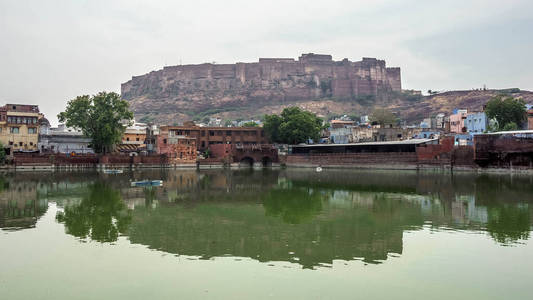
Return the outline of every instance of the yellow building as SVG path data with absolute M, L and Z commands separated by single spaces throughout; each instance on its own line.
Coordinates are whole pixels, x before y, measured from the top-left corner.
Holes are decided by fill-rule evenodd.
M 7 104 L 0 108 L 0 141 L 6 150 L 6 154 L 11 154 L 14 152 L 38 152 L 39 121 L 43 116 L 39 113 L 38 105 Z

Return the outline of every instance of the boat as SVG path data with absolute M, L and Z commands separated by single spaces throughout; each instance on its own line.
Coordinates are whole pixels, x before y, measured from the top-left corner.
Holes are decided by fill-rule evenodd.
M 105 174 L 122 174 L 123 172 L 123 170 L 119 169 L 104 169 L 103 172 Z
M 316 172 L 321 172 L 322 170 L 322 168 L 320 166 L 316 168 Z
M 163 185 L 163 181 L 161 180 L 145 180 L 141 181 L 135 181 L 131 182 L 131 186 L 133 187 L 144 186 L 161 186 Z

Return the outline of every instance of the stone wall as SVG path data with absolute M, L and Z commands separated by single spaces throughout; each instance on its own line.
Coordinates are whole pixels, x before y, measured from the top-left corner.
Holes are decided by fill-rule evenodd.
M 320 154 L 298 155 L 287 155 L 286 160 L 286 166 L 305 166 L 309 167 L 322 166 L 347 167 L 385 167 L 393 169 L 396 167 L 400 169 L 409 168 L 416 168 L 417 162 L 417 157 L 416 153 L 412 153 L 400 152 L 392 153 L 386 152 L 388 153 L 336 153 Z

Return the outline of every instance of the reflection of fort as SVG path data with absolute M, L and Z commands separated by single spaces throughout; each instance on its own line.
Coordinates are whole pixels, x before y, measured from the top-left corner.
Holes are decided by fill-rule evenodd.
M 7 176 L 2 179 L 0 195 L 0 228 L 23 228 L 35 226 L 37 219 L 45 213 L 49 202 L 56 202 L 60 210 L 56 217 L 57 222 L 64 224 L 66 233 L 80 238 L 108 242 L 116 240 L 120 234 L 126 235 L 132 243 L 137 243 L 166 252 L 208 258 L 228 255 L 252 258 L 261 261 L 290 261 L 309 268 L 342 260 L 360 259 L 368 263 L 385 262 L 391 253 L 401 254 L 403 250 L 403 234 L 405 230 L 414 231 L 430 226 L 434 230 L 456 229 L 488 233 L 497 242 L 507 244 L 528 239 L 531 228 L 533 188 L 528 177 L 444 175 L 429 173 L 403 172 L 327 171 L 320 173 L 293 170 L 245 171 L 229 171 L 225 170 L 197 171 L 146 170 L 114 176 L 80 173 L 54 173 L 49 176 L 36 175 L 32 173 Z M 159 179 L 164 181 L 163 187 L 143 188 L 131 187 L 130 180 Z

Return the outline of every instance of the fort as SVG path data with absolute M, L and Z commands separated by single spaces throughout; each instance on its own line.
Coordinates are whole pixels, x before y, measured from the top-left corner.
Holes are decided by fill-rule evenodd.
M 308 53 L 300 56 L 297 60 L 290 58 L 261 58 L 255 63 L 215 64 L 209 63 L 193 65 L 168 66 L 141 76 L 135 76 L 129 81 L 121 85 L 122 97 L 130 102 L 131 106 L 137 115 L 144 115 L 155 112 L 162 114 L 178 114 L 187 111 L 202 111 L 226 107 L 271 105 L 293 101 L 326 98 L 351 99 L 365 95 L 376 95 L 381 91 L 402 91 L 400 68 L 386 67 L 385 61 L 374 58 L 364 58 L 360 61 L 353 62 L 347 59 L 335 62 L 330 55 Z

